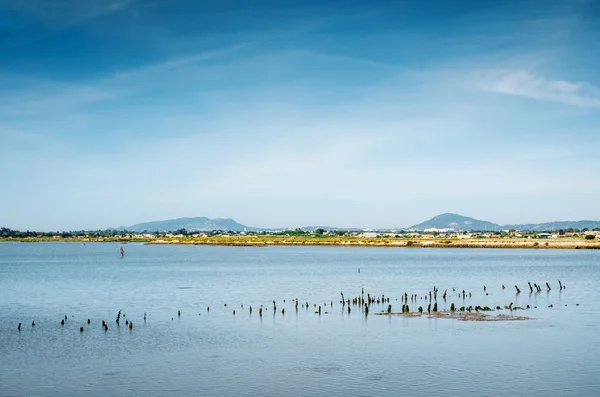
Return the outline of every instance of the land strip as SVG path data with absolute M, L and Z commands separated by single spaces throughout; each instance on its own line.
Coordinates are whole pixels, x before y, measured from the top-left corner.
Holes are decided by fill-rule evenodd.
M 333 246 L 356 247 L 424 248 L 482 248 L 557 249 L 600 249 L 600 243 L 599 239 L 589 240 L 578 238 L 535 239 L 499 238 L 467 239 L 409 238 L 379 238 L 312 236 L 308 237 L 300 236 L 280 236 L 261 235 L 257 236 L 217 236 L 195 237 L 153 238 L 135 238 L 119 237 L 97 238 L 74 237 L 64 238 L 1 238 L 0 242 L 12 242 L 16 241 L 29 242 L 116 242 L 124 243 L 131 242 L 140 242 L 148 244 L 202 245 L 227 246 Z

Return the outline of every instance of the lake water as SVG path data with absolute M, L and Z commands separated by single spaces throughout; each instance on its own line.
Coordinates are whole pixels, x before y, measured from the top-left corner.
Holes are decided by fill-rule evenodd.
M 395 396 L 519 396 L 599 396 L 600 386 L 600 251 L 532 250 L 304 247 L 233 247 L 124 245 L 125 257 L 120 259 L 118 243 L 0 243 L 0 396 L 210 395 Z M 362 292 L 388 296 L 394 311 L 400 311 L 402 293 L 424 295 L 435 286 L 449 293 L 446 304 L 438 295 L 439 310 L 448 309 L 451 302 L 464 305 L 457 292 L 466 289 L 466 305 L 531 305 L 531 310 L 503 314 L 533 317 L 528 321 L 468 322 L 453 319 L 372 315 L 388 306 L 375 304 L 367 317 L 355 306 L 350 314 L 340 306 L 340 292 L 354 298 Z M 530 295 L 527 281 L 544 285 L 541 293 Z M 294 298 L 310 303 L 310 309 L 294 310 Z M 120 308 L 126 316 L 118 327 L 115 320 Z M 322 315 L 316 314 L 312 304 L 322 304 Z M 104 333 L 100 322 L 105 319 L 110 329 Z M 266 309 L 261 318 L 257 313 L 261 303 Z M 124 325 L 127 319 L 134 323 L 131 331 Z M 545 282 L 551 283 L 552 291 L 546 292 Z M 272 312 L 274 298 L 277 302 L 277 313 Z M 559 291 L 559 278 L 567 288 Z M 517 297 L 515 283 L 523 290 Z M 416 305 L 428 306 L 421 298 Z M 68 318 L 63 327 L 60 323 L 66 314 Z

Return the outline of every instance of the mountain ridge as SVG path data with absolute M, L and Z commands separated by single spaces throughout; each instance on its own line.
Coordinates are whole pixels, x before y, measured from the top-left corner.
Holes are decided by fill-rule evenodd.
M 408 228 L 409 229 L 422 231 L 428 229 L 451 229 L 465 231 L 497 231 L 514 229 L 524 231 L 548 231 L 566 229 L 577 229 L 581 230 L 585 228 L 589 230 L 597 228 L 600 228 L 600 221 L 587 220 L 575 221 L 558 221 L 541 223 L 535 224 L 531 223 L 527 224 L 507 224 L 503 225 L 491 222 L 468 217 L 452 213 L 445 213 L 434 217 L 426 221 Z
M 136 232 L 142 232 L 146 231 L 151 232 L 164 232 L 185 229 L 188 231 L 209 231 L 214 230 L 243 231 L 249 229 L 253 229 L 237 222 L 230 218 L 221 218 L 195 217 L 184 217 L 172 219 L 146 222 L 128 226 L 121 226 L 116 230 L 126 230 Z
M 548 231 L 573 228 L 581 230 L 585 228 L 589 230 L 600 228 L 600 221 L 587 220 L 575 221 L 559 221 L 534 224 L 509 224 L 503 225 L 492 222 L 469 217 L 453 213 L 443 213 L 411 227 L 391 229 L 387 228 L 381 228 L 375 230 L 412 230 L 421 231 L 429 229 L 451 229 L 457 231 L 497 231 L 514 229 L 524 231 Z M 183 229 L 192 232 L 220 230 L 237 232 L 246 231 L 267 231 L 284 230 L 292 227 L 276 228 L 269 228 L 251 227 L 240 223 L 230 218 L 186 217 L 172 219 L 144 222 L 129 226 L 121 226 L 115 230 L 125 230 L 135 232 L 165 232 Z M 297 228 L 314 233 L 315 229 L 334 230 L 347 230 L 356 231 L 365 230 L 364 228 L 350 227 L 343 228 L 322 226 L 306 226 Z

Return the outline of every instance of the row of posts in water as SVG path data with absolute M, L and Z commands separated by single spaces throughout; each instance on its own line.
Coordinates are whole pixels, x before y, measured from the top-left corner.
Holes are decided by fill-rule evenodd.
M 384 304 L 388 302 L 387 313 L 392 314 L 392 306 L 390 303 L 390 298 L 382 294 L 381 296 L 371 296 L 369 293 L 365 299 L 363 287 L 360 296 L 346 299 L 342 291 L 340 303 L 344 310 L 347 306 L 347 311 L 350 315 L 353 307 L 362 307 L 365 315 L 369 315 L 369 307 L 375 304 Z M 439 290 L 435 285 L 433 289 L 420 298 L 430 302 L 427 307 L 427 313 L 434 313 L 438 312 L 437 298 Z M 419 298 L 417 294 L 412 294 L 409 296 L 406 292 L 401 296 L 402 308 L 401 313 L 410 313 L 409 301 L 416 304 L 416 302 Z M 487 306 L 474 306 L 461 306 L 457 311 L 491 311 L 492 309 Z M 528 283 L 530 294 L 541 292 L 541 285 Z M 323 311 L 322 306 L 314 303 L 315 313 L 321 315 Z M 121 309 L 117 314 L 116 323 L 120 327 L 121 316 L 125 317 Z M 464 289 L 457 295 L 464 300 L 468 294 Z M 505 305 L 504 308 L 510 310 L 521 309 L 518 307 L 513 307 L 512 301 L 509 305 Z M 102 328 L 106 333 L 109 328 L 105 320 L 102 320 Z M 133 331 L 133 321 L 126 320 L 126 326 Z M 299 299 L 292 299 L 295 304 L 295 309 L 297 313 L 299 309 Z M 310 306 L 308 302 L 302 303 L 302 309 L 308 310 Z M 559 291 L 567 288 L 558 279 Z M 277 310 L 277 302 L 272 300 L 274 315 Z M 263 314 L 263 305 L 260 305 L 258 313 L 261 318 Z M 445 302 L 447 298 L 447 290 L 443 291 L 442 298 Z M 456 308 L 454 303 L 451 303 L 450 312 L 454 312 Z M 418 306 L 417 312 L 422 313 L 424 312 L 423 306 Z M 63 327 L 68 318 L 65 314 L 65 318 L 60 321 Z M 522 293 L 517 284 L 515 285 L 517 295 Z M 549 283 L 546 281 L 546 288 L 548 292 L 552 289 Z M 252 314 L 253 309 L 250 304 L 248 313 Z M 22 323 L 18 323 L 18 330 L 21 331 Z M 485 294 L 488 295 L 486 285 L 483 288 Z M 281 308 L 281 313 L 285 316 L 285 308 Z M 330 307 L 333 308 L 333 300 L 330 300 Z M 503 308 L 500 306 L 496 306 L 496 311 Z M 35 328 L 35 321 L 32 321 L 31 326 Z M 79 332 L 84 332 L 84 328 L 82 325 Z M 86 323 L 90 325 L 91 321 L 89 318 Z M 144 323 L 146 320 L 146 313 L 144 313 Z M 472 295 L 470 291 L 468 295 L 470 299 Z M 182 316 L 179 309 L 178 317 Z M 210 307 L 207 307 L 207 312 L 210 312 Z M 506 287 L 502 285 L 502 291 Z M 237 312 L 233 310 L 233 316 Z M 327 302 L 323 306 L 327 307 Z M 223 305 L 227 308 L 227 303 Z M 526 308 L 530 308 L 528 304 Z

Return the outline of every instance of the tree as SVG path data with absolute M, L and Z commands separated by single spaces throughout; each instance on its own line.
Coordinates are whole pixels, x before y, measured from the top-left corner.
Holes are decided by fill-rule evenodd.
M 588 240 L 593 240 L 595 239 L 595 235 L 589 234 L 585 236 L 585 239 Z
M 325 232 L 325 230 L 321 228 L 319 228 L 315 230 L 315 234 L 319 235 L 323 235 Z

